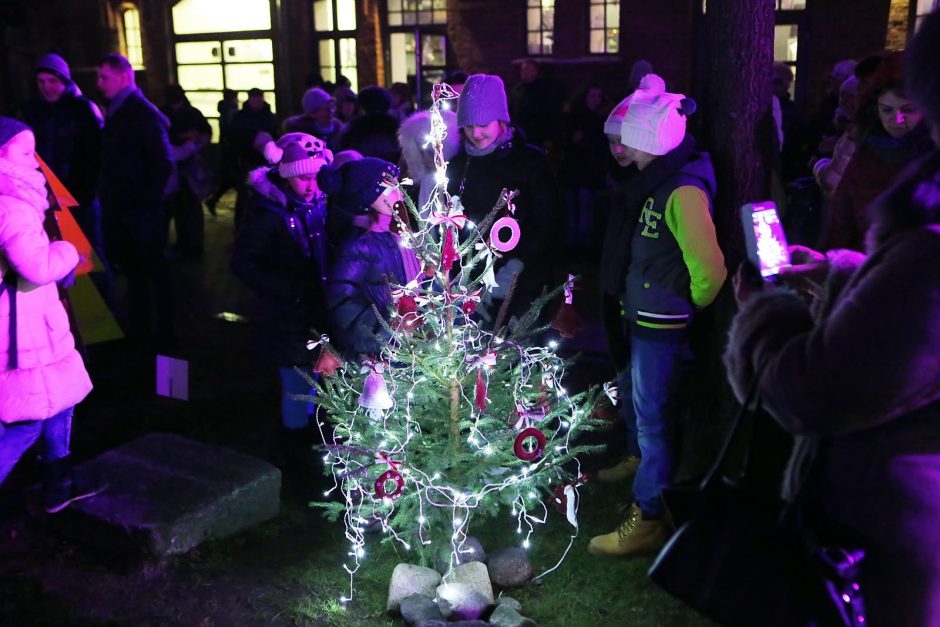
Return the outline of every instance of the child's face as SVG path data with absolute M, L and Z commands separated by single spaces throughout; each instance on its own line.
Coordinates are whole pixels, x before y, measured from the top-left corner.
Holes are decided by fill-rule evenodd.
M 0 148 L 0 157 L 19 167 L 34 170 L 39 167 L 35 152 L 35 139 L 34 135 L 31 131 L 27 130 L 19 133 L 12 138 Z
M 289 186 L 293 192 L 308 202 L 312 200 L 319 191 L 316 180 L 316 174 L 304 174 L 304 175 L 293 177 L 286 179 Z
M 403 200 L 403 196 L 399 187 L 387 187 L 371 206 L 372 209 L 381 214 L 390 216 L 394 214 L 394 210 L 395 204 Z
M 614 158 L 619 166 L 624 168 L 628 167 L 633 163 L 633 159 L 627 155 L 628 148 L 625 147 L 621 142 L 619 135 L 608 134 L 607 136 L 610 153 Z

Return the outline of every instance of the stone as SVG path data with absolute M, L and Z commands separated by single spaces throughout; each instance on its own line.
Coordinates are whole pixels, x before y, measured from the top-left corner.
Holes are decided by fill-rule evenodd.
M 475 561 L 486 563 L 487 557 L 484 548 L 478 539 L 471 536 L 467 536 L 456 554 L 452 553 L 448 553 L 445 555 L 438 554 L 435 558 L 435 567 L 442 575 L 446 574 L 449 569 L 448 564 L 448 560 L 451 567 L 455 567 L 460 564 Z
M 402 563 L 397 565 L 393 571 L 389 585 L 387 605 L 387 611 L 394 613 L 400 612 L 400 603 L 406 597 L 417 594 L 433 599 L 435 595 L 435 591 L 441 582 L 441 575 L 433 569 L 415 565 Z
M 434 600 L 430 597 L 419 594 L 413 594 L 406 597 L 400 601 L 400 612 L 403 619 L 410 625 L 417 625 L 434 620 L 444 620 L 444 617 Z
M 449 583 L 461 583 L 467 585 L 481 594 L 487 601 L 490 606 L 494 603 L 494 597 L 493 590 L 486 565 L 480 562 L 475 561 L 459 565 L 454 570 L 451 576 L 444 580 Z
M 538 623 L 532 620 L 523 616 L 517 611 L 508 605 L 498 605 L 489 618 L 490 624 L 500 627 L 538 627 Z
M 62 532 L 99 549 L 124 556 L 157 558 L 187 552 L 206 540 L 225 538 L 277 516 L 280 506 L 281 471 L 269 463 L 245 454 L 166 433 L 152 433 L 104 453 L 75 467 L 74 472 L 80 477 L 98 477 L 107 482 L 108 488 L 96 497 L 80 501 L 50 519 L 50 523 Z
M 511 608 L 516 611 L 521 613 L 522 607 L 521 603 L 517 600 L 511 597 L 499 597 L 496 601 L 496 606 L 507 606 Z
M 523 549 L 518 547 L 505 547 L 490 554 L 487 566 L 491 582 L 502 588 L 523 587 L 533 576 L 533 568 L 527 552 Z
M 437 587 L 436 594 L 436 602 L 442 614 L 449 620 L 473 620 L 479 618 L 490 605 L 489 601 L 480 593 L 469 586 L 461 583 L 446 583 Z

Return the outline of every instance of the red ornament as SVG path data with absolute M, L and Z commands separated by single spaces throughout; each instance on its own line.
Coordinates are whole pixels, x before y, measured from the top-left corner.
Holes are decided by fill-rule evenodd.
M 485 411 L 487 407 L 487 390 L 486 385 L 483 379 L 481 369 L 477 369 L 477 378 L 475 392 L 475 405 L 478 410 Z
M 456 250 L 454 242 L 453 230 L 447 227 L 441 255 L 441 265 L 445 273 L 449 273 L 452 267 L 454 262 L 458 260 L 459 256 Z
M 541 457 L 547 442 L 545 435 L 538 429 L 534 427 L 527 427 L 520 432 L 517 436 L 514 443 L 514 453 L 517 458 L 526 461 L 531 461 Z M 525 447 L 525 442 L 530 438 L 535 438 L 536 442 L 536 447 L 530 450 Z
M 390 498 L 394 499 L 399 497 L 403 491 L 405 483 L 403 476 L 397 470 L 386 470 L 375 482 L 375 494 L 377 498 Z M 396 484 L 392 491 L 386 491 L 386 482 L 392 481 Z
M 313 369 L 315 373 L 322 373 L 325 377 L 333 376 L 338 368 L 342 366 L 342 361 L 329 346 L 328 344 L 322 344 L 320 353 Z
M 423 324 L 423 320 L 418 313 L 417 303 L 414 297 L 406 295 L 401 297 L 398 301 L 397 306 L 397 310 L 403 322 L 406 329 L 411 330 L 419 327 Z
M 477 307 L 477 303 L 472 300 L 465 300 L 465 302 L 461 305 L 461 309 L 465 315 L 469 316 L 476 312 Z
M 562 303 L 558 311 L 550 324 L 551 327 L 559 332 L 560 336 L 564 338 L 572 338 L 584 326 L 572 303 Z
M 586 474 L 581 474 L 577 480 L 570 482 L 558 485 L 554 488 L 553 495 L 551 499 L 551 504 L 561 515 L 567 515 L 567 510 L 568 498 L 565 492 L 566 488 L 570 486 L 576 488 L 586 483 L 591 477 Z

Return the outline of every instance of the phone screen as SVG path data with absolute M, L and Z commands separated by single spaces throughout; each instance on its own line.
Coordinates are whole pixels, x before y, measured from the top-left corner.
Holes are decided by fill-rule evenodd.
M 751 215 L 758 265 L 762 277 L 775 276 L 782 268 L 791 266 L 789 253 L 785 234 L 775 207 L 763 208 L 759 205 L 754 205 L 754 210 Z

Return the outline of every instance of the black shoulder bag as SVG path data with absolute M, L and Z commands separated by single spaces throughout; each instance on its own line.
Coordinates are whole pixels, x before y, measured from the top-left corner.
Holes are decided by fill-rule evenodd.
M 747 477 L 733 480 L 722 473 L 728 461 L 732 443 L 749 417 L 761 418 L 757 374 L 747 399 L 737 415 L 717 460 L 701 483 L 695 487 L 664 490 L 663 497 L 669 511 L 677 521 L 678 529 L 657 557 L 649 571 L 650 578 L 660 587 L 720 624 L 747 627 L 852 625 L 858 627 L 866 624 L 858 578 L 859 562 L 864 557 L 864 551 L 824 547 L 803 515 L 802 498 L 787 504 L 777 496 L 761 495 L 748 486 Z

